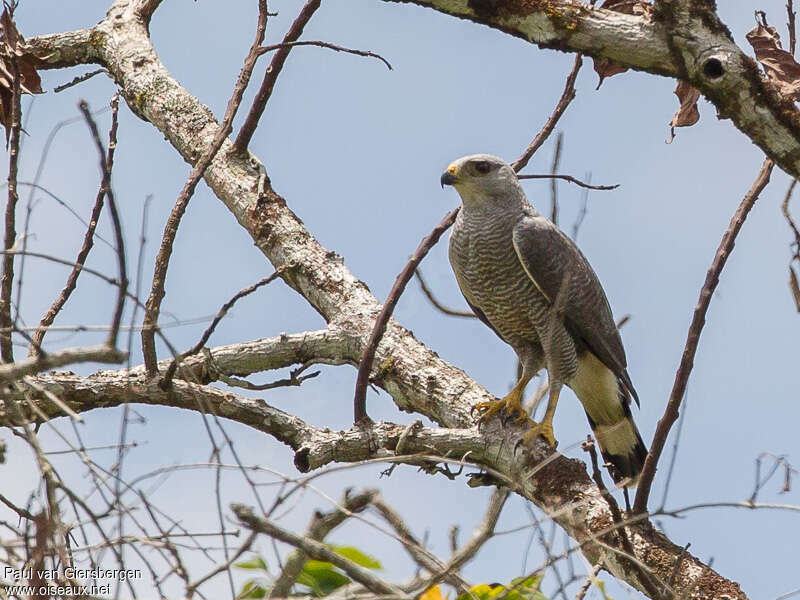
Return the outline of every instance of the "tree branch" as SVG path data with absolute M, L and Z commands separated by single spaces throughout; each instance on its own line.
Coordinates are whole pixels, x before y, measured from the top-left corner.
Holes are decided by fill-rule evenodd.
M 319 542 L 304 536 L 300 536 L 279 527 L 266 519 L 256 516 L 252 509 L 239 504 L 233 504 L 232 509 L 244 526 L 294 546 L 312 558 L 329 562 L 343 570 L 354 580 L 360 583 L 375 594 L 405 595 L 402 590 L 377 578 L 373 573 L 338 554 L 325 545 Z
M 343 522 L 353 513 L 360 512 L 375 499 L 378 494 L 378 490 L 367 490 L 354 495 L 347 494 L 341 503 L 341 507 L 325 513 L 316 512 L 304 535 L 307 539 L 319 542 L 323 541 L 331 531 Z M 286 561 L 281 572 L 274 582 L 269 595 L 270 598 L 288 597 L 297 578 L 309 558 L 307 553 L 298 548 Z
M 771 160 L 766 159 L 756 179 L 744 197 L 732 218 L 728 228 L 724 234 L 710 266 L 695 309 L 681 360 L 664 414 L 657 426 L 653 441 L 643 467 L 638 486 L 633 508 L 634 513 L 642 513 L 646 511 L 650 490 L 660 456 L 671 428 L 679 415 L 679 410 L 693 365 L 701 333 L 705 323 L 705 317 L 715 290 L 719 282 L 719 277 L 735 244 L 735 240 L 747 216 L 761 192 L 768 183 L 774 164 Z

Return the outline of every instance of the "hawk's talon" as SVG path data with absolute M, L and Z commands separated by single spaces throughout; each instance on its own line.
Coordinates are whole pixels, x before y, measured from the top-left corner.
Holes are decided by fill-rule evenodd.
M 478 427 L 485 424 L 494 416 L 498 415 L 503 426 L 510 422 L 520 424 L 524 424 L 530 420 L 527 414 L 521 405 L 519 397 L 521 394 L 512 393 L 504 398 L 492 401 L 476 403 L 472 408 L 471 412 L 479 412 Z
M 530 448 L 532 448 L 537 437 L 542 437 L 554 450 L 557 446 L 557 443 L 554 437 L 552 422 L 546 420 L 540 423 L 534 423 L 521 437 L 516 446 L 517 447 L 523 444 Z
M 506 405 L 499 411 L 499 415 L 503 428 L 510 422 L 517 424 L 524 424 L 530 420 L 529 416 L 521 407 L 518 409 L 514 406 L 510 411 Z

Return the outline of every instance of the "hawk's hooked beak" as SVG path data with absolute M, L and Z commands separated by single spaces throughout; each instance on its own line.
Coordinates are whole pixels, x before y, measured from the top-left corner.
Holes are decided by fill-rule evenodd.
M 447 168 L 447 170 L 441 175 L 440 181 L 442 188 L 446 185 L 452 185 L 456 183 L 457 179 L 455 176 L 456 166 L 452 165 Z

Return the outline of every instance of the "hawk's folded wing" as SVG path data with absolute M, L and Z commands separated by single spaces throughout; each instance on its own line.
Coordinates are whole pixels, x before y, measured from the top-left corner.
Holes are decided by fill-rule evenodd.
M 593 353 L 619 378 L 638 404 L 638 398 L 626 370 L 627 364 L 624 348 L 603 289 L 595 273 L 577 246 L 559 229 L 551 221 L 540 215 L 527 215 L 516 225 L 513 234 L 513 244 L 519 259 L 529 277 L 551 304 L 558 303 L 568 331 L 582 339 Z

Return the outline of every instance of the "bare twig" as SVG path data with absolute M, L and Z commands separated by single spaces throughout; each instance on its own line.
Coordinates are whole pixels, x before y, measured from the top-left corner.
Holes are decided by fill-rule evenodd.
M 591 572 L 587 575 L 586 579 L 579 590 L 574 600 L 582 600 L 585 598 L 586 594 L 595 580 L 601 569 L 603 566 L 599 563 L 592 567 Z
M 516 177 L 521 180 L 528 179 L 561 179 L 575 184 L 581 187 L 588 189 L 606 191 L 615 189 L 619 187 L 619 184 L 607 185 L 592 185 L 584 182 L 572 176 L 559 174 L 523 174 Z
M 664 484 L 664 490 L 660 504 L 662 508 L 666 505 L 674 470 L 676 464 L 678 451 L 680 446 L 680 441 L 687 411 L 689 397 L 688 384 L 684 395 L 683 404 L 684 410 L 680 412 L 675 438 L 673 443 L 671 455 Z
M 243 289 L 238 292 L 222 306 L 202 335 L 200 339 L 193 347 L 174 358 L 167 370 L 161 384 L 162 389 L 167 389 L 171 382 L 178 366 L 183 359 L 198 353 L 202 349 L 209 339 L 219 323 L 238 300 L 249 295 L 265 285 L 270 283 L 280 276 L 285 271 L 287 267 L 275 270 L 272 274 Z
M 705 279 L 689 330 L 682 357 L 664 415 L 659 422 L 641 474 L 633 508 L 634 513 L 644 513 L 647 509 L 647 504 L 658 461 L 670 430 L 679 415 L 679 410 L 693 365 L 694 359 L 710 302 L 719 281 L 720 275 L 734 246 L 736 238 L 747 216 L 761 192 L 768 183 L 774 164 L 771 159 L 766 158 L 757 177 L 737 209 L 721 241 Z
M 574 62 L 573 67 L 565 82 L 565 87 L 559 100 L 554 110 L 539 133 L 535 137 L 523 153 L 512 165 L 515 172 L 518 172 L 526 166 L 533 155 L 547 139 L 551 134 L 557 123 L 575 96 L 575 82 L 582 63 L 582 54 L 577 52 Z
M 234 143 L 234 150 L 239 153 L 244 153 L 247 149 L 271 95 L 278 77 L 292 48 L 291 43 L 297 41 L 306 25 L 321 4 L 321 0 L 308 0 L 285 35 L 280 48 L 278 49 L 266 71 L 264 78 L 246 118 Z M 260 53 L 260 49 L 256 50 Z
M 35 354 L 41 345 L 48 328 L 67 301 L 76 287 L 77 281 L 86 260 L 94 244 L 94 234 L 103 205 L 106 193 L 105 176 L 97 194 L 82 245 L 74 265 L 59 296 L 53 303 L 47 312 L 42 318 L 37 329 L 32 335 L 33 343 L 29 349 L 29 355 Z M 109 134 L 109 141 L 106 158 L 107 169 L 111 171 L 116 147 L 116 134 L 118 122 L 118 95 L 114 94 L 111 101 L 112 115 L 112 124 Z
M 341 507 L 326 513 L 317 512 L 312 519 L 304 535 L 308 539 L 320 542 L 324 540 L 331 531 L 347 519 L 350 514 L 362 511 L 378 494 L 377 490 L 370 489 L 354 495 L 346 494 L 341 503 Z M 282 570 L 274 582 L 269 597 L 273 598 L 288 597 L 297 578 L 309 558 L 307 554 L 301 550 L 297 550 L 287 559 Z
M 484 517 L 465 544 L 456 552 L 452 556 L 445 566 L 437 573 L 433 574 L 419 589 L 426 590 L 443 581 L 452 573 L 454 573 L 475 556 L 480 549 L 493 535 L 498 520 L 509 494 L 508 488 L 503 487 L 495 490 L 487 507 Z
M 668 586 L 672 586 L 679 571 L 682 562 L 685 558 L 687 556 L 688 550 L 691 546 L 691 543 L 687 543 L 683 548 L 683 551 L 679 555 L 676 560 L 672 573 L 668 582 Z M 667 590 L 665 587 L 665 593 Z
M 581 207 L 576 217 L 572 227 L 572 234 L 571 236 L 573 241 L 577 242 L 577 237 L 587 213 L 588 205 L 588 190 L 584 189 L 581 193 Z M 587 184 L 591 179 L 591 172 L 587 172 L 586 176 Z
M 555 148 L 553 154 L 553 160 L 551 166 L 551 220 L 554 224 L 558 224 L 558 215 L 559 211 L 557 191 L 557 186 L 556 175 L 559 166 L 563 141 L 563 132 L 559 132 L 556 138 Z
M 12 81 L 12 88 L 10 114 L 10 139 L 6 139 L 9 147 L 8 198 L 5 213 L 5 234 L 4 247 L 7 252 L 14 246 L 16 239 L 16 208 L 18 200 L 17 179 L 20 146 L 21 90 L 21 76 L 19 72 L 17 54 L 10 50 L 8 63 L 11 69 Z M 3 257 L 2 268 L 2 276 L 0 280 L 0 329 L 0 360 L 5 363 L 13 363 L 12 335 L 10 329 L 12 324 L 11 313 L 11 301 L 14 273 L 14 255 L 7 254 Z M 9 17 L 13 19 L 13 8 Z M 8 43 L 7 38 L 4 43 Z
M 795 54 L 796 44 L 796 13 L 793 8 L 793 0 L 787 0 L 786 8 L 787 10 L 787 26 L 789 34 L 789 52 L 793 55 Z
M 605 485 L 602 477 L 602 473 L 599 467 L 597 454 L 594 442 L 591 437 L 587 435 L 587 440 L 582 444 L 582 448 L 590 455 L 592 467 L 592 478 L 600 491 L 609 508 L 614 523 L 617 527 L 616 532 L 619 537 L 624 552 L 635 560 L 628 561 L 633 568 L 638 572 L 640 582 L 653 600 L 660 600 L 663 596 L 652 579 L 652 575 L 643 569 L 636 558 L 636 554 L 628 536 L 622 514 L 617 503 Z
M 433 574 L 446 574 L 444 580 L 455 588 L 461 593 L 468 593 L 470 585 L 458 574 L 458 569 L 449 567 L 443 562 L 431 554 L 413 534 L 399 513 L 385 501 L 382 497 L 378 496 L 373 502 L 373 506 L 393 529 L 398 535 L 403 547 L 418 567 L 422 568 Z M 430 587 L 429 582 L 425 582 L 426 589 Z
M 305 375 L 300 374 L 311 364 L 305 364 L 299 368 L 293 369 L 290 373 L 288 378 L 284 378 L 263 384 L 255 384 L 243 379 L 218 373 L 217 376 L 218 380 L 232 387 L 237 387 L 253 391 L 263 391 L 283 387 L 299 387 L 305 380 L 317 377 L 321 371 L 315 371 Z
M 108 72 L 104 69 L 97 69 L 87 73 L 77 76 L 67 83 L 54 87 L 54 93 L 58 93 L 72 87 L 89 79 L 99 74 Z
M 792 256 L 789 261 L 789 287 L 798 312 L 800 312 L 800 285 L 795 269 L 794 262 L 800 263 L 800 232 L 789 210 L 789 203 L 794 189 L 797 183 L 797 179 L 793 179 L 788 188 L 784 199 L 781 206 L 782 212 L 793 233 L 795 239 L 791 246 Z
M 420 284 L 421 289 L 433 306 L 441 312 L 451 316 L 466 318 L 477 318 L 473 312 L 469 311 L 463 311 L 447 307 L 437 300 L 428 286 L 418 267 L 414 272 L 414 276 L 416 277 Z
M 112 318 L 110 331 L 106 344 L 110 347 L 115 348 L 121 322 L 128 286 L 124 239 L 119 214 L 117 208 L 111 183 L 111 177 L 113 162 L 107 161 L 106 152 L 100 139 L 98 127 L 85 101 L 80 101 L 79 107 L 90 130 L 98 152 L 102 178 L 101 188 L 107 199 L 115 237 L 119 284 L 118 295 L 115 310 Z M 110 143 L 116 143 L 116 134 L 117 120 L 113 118 L 111 130 L 109 134 Z M 108 156 L 113 159 L 114 154 L 109 146 Z
M 228 571 L 233 564 L 246 552 L 250 550 L 257 534 L 252 531 L 239 548 L 228 560 L 197 580 L 186 585 L 186 597 L 190 598 L 197 588 L 217 575 L 223 572 Z
M 258 0 L 259 15 L 255 39 L 251 46 L 227 106 L 223 121 L 216 133 L 212 142 L 197 162 L 179 195 L 165 227 L 160 248 L 156 259 L 152 287 L 146 305 L 142 338 L 143 354 L 147 371 L 150 376 L 155 376 L 158 372 L 154 330 L 157 326 L 161 303 L 165 294 L 165 280 L 175 238 L 182 217 L 198 183 L 213 160 L 232 129 L 232 122 L 240 105 L 244 93 L 259 55 L 259 49 L 264 37 L 267 19 L 267 11 L 266 0 Z
M 375 58 L 379 60 L 390 70 L 392 70 L 392 66 L 385 58 L 378 54 L 368 51 L 349 48 L 323 41 L 314 40 L 312 41 L 301 41 L 287 42 L 265 46 L 260 49 L 260 53 L 262 54 L 281 49 L 302 46 L 314 46 L 364 57 Z
M 36 357 L 31 357 L 12 363 L 0 364 L 0 381 L 13 381 L 24 376 L 81 362 L 93 362 L 117 364 L 124 362 L 128 354 L 107 345 L 100 345 L 80 348 L 70 348 Z
M 405 595 L 401 589 L 378 578 L 373 573 L 338 554 L 324 544 L 304 536 L 300 536 L 277 526 L 269 520 L 256 516 L 251 508 L 238 504 L 233 504 L 231 508 L 244 526 L 294 546 L 316 560 L 326 561 L 341 569 L 350 577 L 374 593 L 401 596 Z
M 445 216 L 429 235 L 424 238 L 407 264 L 398 276 L 376 320 L 368 342 L 365 347 L 359 367 L 354 398 L 354 418 L 356 424 L 369 420 L 366 410 L 366 390 L 376 350 L 397 302 L 414 272 L 422 260 L 437 242 L 441 236 L 454 222 L 459 212 L 458 207 Z

